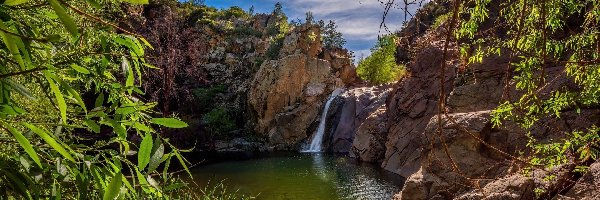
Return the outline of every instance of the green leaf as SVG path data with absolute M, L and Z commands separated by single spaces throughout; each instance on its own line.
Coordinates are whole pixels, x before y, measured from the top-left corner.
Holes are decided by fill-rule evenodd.
M 112 200 L 116 199 L 119 195 L 122 184 L 122 175 L 121 171 L 118 171 L 111 180 L 104 192 L 103 199 L 104 200 Z
M 145 38 L 141 37 L 138 38 L 143 42 L 144 46 L 145 45 L 151 49 L 154 50 L 154 48 Z
M 147 166 L 150 160 L 151 152 L 153 144 L 153 139 L 151 134 L 147 133 L 145 137 L 143 139 L 140 145 L 140 147 L 138 153 L 138 167 L 141 171 L 142 170 Z
M 0 31 L 0 35 L 5 43 L 6 47 L 20 66 L 22 70 L 26 70 L 25 64 L 17 46 L 17 40 L 21 40 L 20 38 L 7 33 L 3 31 Z M 0 20 L 0 29 L 7 30 L 5 31 L 9 31 L 12 30 L 8 28 L 2 20 Z
M 119 137 L 119 138 L 124 139 L 127 137 L 127 133 L 125 128 L 120 122 L 110 119 L 106 120 L 108 121 L 110 126 L 113 127 L 113 131 L 116 132 Z
M 64 25 L 69 33 L 71 34 L 73 38 L 75 38 L 79 37 L 79 33 L 78 28 L 75 22 L 72 17 L 71 17 L 57 0 L 48 0 L 51 6 L 58 16 L 61 21 Z
M 55 75 L 53 74 L 48 73 L 48 77 L 49 76 L 57 82 L 64 88 L 68 91 L 67 92 L 73 96 L 79 105 L 80 106 L 87 112 L 87 108 L 86 108 L 85 104 L 82 99 L 78 92 L 73 89 L 70 85 Z
M 90 74 L 90 71 L 85 68 L 80 66 L 76 64 L 71 64 L 70 66 L 76 71 L 83 74 Z
M 152 187 L 147 187 L 150 186 L 148 182 L 144 176 L 145 175 L 142 175 L 140 171 L 136 169 L 136 175 L 138 179 L 139 183 L 139 184 L 145 192 L 150 193 L 152 193 L 156 190 Z
M 51 73 L 49 71 L 45 70 L 43 73 L 48 82 L 50 86 L 50 88 L 54 95 L 55 96 L 62 120 L 63 123 L 66 124 L 67 117 L 66 114 L 66 104 L 63 96 L 58 87 L 54 81 L 51 77 L 52 77 Z
M 152 151 L 152 157 L 150 158 L 150 162 L 148 168 L 148 172 L 150 173 L 157 169 L 161 162 L 164 155 L 164 146 L 161 141 L 160 138 L 156 138 L 156 140 L 154 144 L 154 147 Z
M 25 97 L 31 100 L 33 100 L 35 101 L 36 99 L 30 91 L 24 86 L 7 78 L 8 79 L 4 79 L 4 82 L 8 83 L 13 90 Z
M 24 178 L 18 174 L 12 174 L 15 173 L 20 173 L 17 171 L 11 171 L 0 168 L 0 173 L 8 178 L 6 182 L 2 183 L 8 185 L 8 187 L 13 189 L 15 192 L 19 193 L 24 197 L 28 199 L 33 199 L 25 184 L 27 182 L 21 178 Z
M 174 153 L 177 158 L 182 166 L 183 166 L 185 170 L 191 178 L 192 177 L 193 177 L 184 159 L 181 155 L 179 151 L 175 150 Z
M 184 122 L 177 119 L 171 118 L 154 118 L 150 120 L 153 123 L 163 126 L 171 128 L 183 128 L 188 127 L 188 124 Z
M 28 139 L 23 136 L 21 132 L 17 130 L 9 124 L 2 122 L 1 121 L 2 126 L 6 128 L 13 136 L 18 142 L 25 151 L 36 164 L 41 168 L 43 168 L 42 166 L 39 158 Z
M 9 115 L 19 115 L 25 113 L 25 111 L 20 108 L 14 106 L 4 105 L 0 105 L 0 112 Z
M 5 5 L 12 6 L 18 5 L 21 4 L 25 3 L 29 0 L 5 0 L 3 4 Z
M 97 123 L 92 120 L 85 120 L 85 124 L 95 133 L 100 133 L 100 127 Z
M 23 125 L 28 128 L 39 136 L 49 145 L 60 154 L 67 159 L 73 162 L 75 162 L 75 160 L 71 155 L 70 153 L 66 151 L 64 147 L 53 138 L 48 132 L 33 125 L 25 122 L 22 122 Z
M 134 85 L 134 81 L 135 81 L 134 77 L 133 70 L 128 60 L 124 57 L 122 57 L 122 64 L 123 72 L 126 76 L 126 82 L 125 86 L 128 87 L 130 87 Z
M 124 2 L 128 2 L 134 4 L 148 4 L 148 0 L 123 0 Z
M 135 122 L 134 125 L 135 128 L 140 131 L 149 132 L 153 132 L 153 130 L 149 127 L 145 125 L 138 122 Z
M 104 94 L 105 93 L 101 92 L 100 93 L 96 99 L 95 102 L 95 104 L 94 104 L 96 108 L 100 107 L 104 104 L 105 98 Z

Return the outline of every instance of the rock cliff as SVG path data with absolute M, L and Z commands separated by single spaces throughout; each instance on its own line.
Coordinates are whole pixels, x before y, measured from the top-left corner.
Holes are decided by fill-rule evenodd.
M 233 146 L 237 143 L 231 139 L 257 136 L 266 138 L 271 149 L 282 150 L 298 149 L 300 143 L 309 136 L 321 111 L 323 103 L 333 89 L 353 84 L 357 81 L 351 55 L 347 50 L 338 48 L 322 48 L 321 27 L 313 23 L 290 24 L 274 13 L 268 14 L 256 14 L 248 13 L 238 7 L 220 10 L 211 7 L 189 3 L 179 3 L 171 4 L 155 2 L 143 7 L 128 7 L 122 26 L 136 30 L 156 47 L 149 52 L 151 61 L 160 69 L 145 72 L 147 82 L 143 84 L 148 98 L 158 102 L 160 110 L 165 114 L 178 113 L 190 124 L 190 128 L 171 133 L 178 144 L 189 146 L 200 144 L 200 148 L 219 151 L 229 140 Z
M 306 25 L 298 27 L 285 36 L 283 47 L 279 55 L 279 59 L 266 61 L 261 65 L 250 87 L 248 102 L 257 123 L 252 126 L 257 133 L 267 136 L 272 147 L 277 150 L 298 150 L 302 142 L 312 134 L 316 121 L 321 113 L 324 102 L 333 90 L 344 87 L 348 83 L 354 82 L 356 76 L 347 71 L 354 71 L 350 58 L 346 50 L 322 50 L 320 39 L 311 37 L 311 35 L 319 34 L 317 26 Z
M 562 172 L 573 166 L 564 166 L 551 171 L 537 169 L 528 175 L 521 174 L 523 167 L 528 166 L 517 158 L 532 152 L 527 146 L 528 136 L 539 141 L 550 141 L 564 139 L 564 133 L 584 129 L 600 122 L 598 109 L 565 110 L 561 117 L 547 117 L 530 129 L 524 130 L 510 121 L 499 127 L 492 126 L 490 114 L 500 103 L 510 98 L 518 98 L 519 92 L 512 81 L 508 83 L 506 70 L 509 60 L 508 56 L 493 56 L 485 58 L 480 64 L 470 64 L 467 69 L 457 56 L 457 47 L 451 42 L 447 53 L 445 82 L 440 83 L 445 28 L 431 28 L 409 41 L 411 45 L 399 46 L 400 51 L 406 52 L 399 60 L 408 60 L 407 70 L 410 75 L 394 85 L 394 89 L 387 99 L 387 134 L 385 153 L 381 167 L 408 178 L 402 190 L 394 198 L 405 200 L 432 199 L 527 199 L 540 198 L 536 192 L 546 195 L 542 197 L 547 199 L 596 198 L 592 188 L 598 191 L 597 186 L 584 184 L 593 180 L 597 173 L 593 168 L 571 188 L 572 184 L 566 184 L 564 180 L 576 179 L 573 174 Z M 550 91 L 560 88 L 576 91 L 577 88 L 569 78 L 560 75 L 565 66 L 548 66 L 546 72 L 550 81 L 540 93 L 541 98 L 546 98 Z M 437 118 L 441 87 L 446 98 L 446 104 L 442 113 L 446 113 Z M 557 180 L 549 181 L 544 178 L 551 174 L 555 174 Z M 539 192 L 539 188 L 549 188 L 549 191 Z

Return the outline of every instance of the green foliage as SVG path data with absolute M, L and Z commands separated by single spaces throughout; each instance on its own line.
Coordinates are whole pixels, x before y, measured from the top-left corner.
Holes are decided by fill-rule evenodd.
M 252 27 L 248 26 L 238 26 L 233 29 L 232 34 L 238 37 L 246 37 L 248 36 L 257 37 L 259 38 L 263 36 L 263 34 L 262 32 L 257 30 Z
M 396 46 L 396 37 L 392 35 L 388 35 L 380 38 L 375 47 L 371 49 L 371 55 L 364 59 L 359 61 L 358 66 L 356 70 L 359 77 L 364 80 L 371 82 L 373 84 L 382 84 L 387 83 L 401 79 L 404 75 L 405 72 L 404 67 L 397 65 L 395 60 Z
M 346 41 L 343 37 L 341 33 L 337 31 L 337 26 L 334 21 L 330 20 L 328 24 L 321 28 L 322 32 L 323 40 L 323 45 L 327 48 L 343 48 L 343 45 L 345 45 Z
M 554 117 L 560 118 L 562 113 L 568 111 L 577 111 L 584 107 L 597 107 L 600 102 L 600 45 L 600 2 L 593 0 L 566 0 L 518 1 L 502 4 L 498 17 L 504 22 L 503 27 L 507 35 L 501 38 L 497 37 L 477 38 L 476 34 L 482 25 L 490 16 L 489 6 L 490 0 L 467 2 L 461 9 L 461 16 L 468 16 L 468 20 L 460 22 L 456 37 L 471 42 L 461 45 L 461 55 L 467 57 L 470 63 L 481 62 L 483 57 L 504 52 L 499 49 L 507 49 L 517 61 L 510 63 L 516 74 L 512 78 L 517 89 L 521 90 L 521 97 L 505 102 L 492 112 L 495 126 L 500 126 L 504 120 L 516 121 L 525 129 L 531 128 L 545 118 Z M 543 142 L 537 141 L 532 135 L 528 145 L 535 153 L 532 164 L 552 167 L 567 163 L 583 163 L 589 160 L 595 160 L 598 156 L 598 127 L 588 127 L 587 131 L 577 130 L 565 134 L 564 139 L 559 141 Z M 578 91 L 573 91 L 563 87 L 546 92 L 547 85 L 551 83 L 545 70 L 550 66 L 564 66 L 564 74 L 578 85 Z
M 452 17 L 452 12 L 448 13 L 438 16 L 435 20 L 431 26 L 431 29 L 435 30 L 436 29 L 442 25 L 442 24 L 446 22 Z
M 236 127 L 234 122 L 231 118 L 226 109 L 221 107 L 218 107 L 205 114 L 203 117 L 203 120 L 205 124 L 207 129 L 213 136 L 218 137 L 227 137 L 230 132 L 236 129 Z
M 245 19 L 250 17 L 250 15 L 245 11 L 241 8 L 237 6 L 234 6 L 222 11 L 222 14 L 223 18 L 228 19 L 234 19 L 241 18 Z
M 142 71 L 153 68 L 145 59 L 145 50 L 152 47 L 145 39 L 115 26 L 114 16 L 106 13 L 118 13 L 122 2 L 113 0 L 99 2 L 50 0 L 46 4 L 42 1 L 7 1 L 1 10 L 3 18 L 0 22 L 0 35 L 3 44 L 0 48 L 0 131 L 2 153 L 0 157 L 0 199 L 61 199 L 114 199 L 167 198 L 178 191 L 164 189 L 176 184 L 181 184 L 168 173 L 168 166 L 174 156 L 187 170 L 186 161 L 182 158 L 179 150 L 171 145 L 154 130 L 160 127 L 186 127 L 186 123 L 176 119 L 160 117 L 152 108 L 157 104 L 144 102 L 135 97 L 145 94 L 140 90 Z M 87 137 L 86 132 L 105 137 L 95 141 Z M 134 164 L 128 159 L 138 150 L 138 163 Z M 134 134 L 144 138 L 140 145 L 131 140 Z M 142 0 L 127 0 L 133 3 L 148 3 Z M 161 164 L 165 169 L 162 173 L 156 170 Z
M 267 50 L 266 55 L 267 58 L 271 60 L 275 60 L 278 59 L 280 51 L 283 46 L 283 44 L 284 38 L 279 38 L 277 39 L 276 39 L 272 42 Z
M 274 16 L 275 20 L 271 22 L 267 25 L 267 35 L 274 36 L 275 36 L 276 39 L 284 37 L 286 33 L 288 33 L 290 29 L 290 26 L 287 20 L 288 20 L 287 16 L 285 14 L 282 9 L 282 6 L 280 2 L 275 3 L 275 8 L 272 13 L 272 16 Z
M 227 88 L 223 85 L 218 85 L 207 88 L 198 88 L 193 90 L 193 94 L 198 105 L 203 105 L 201 112 L 207 112 L 211 110 L 208 108 L 214 107 L 215 99 L 216 96 L 223 93 L 227 91 Z

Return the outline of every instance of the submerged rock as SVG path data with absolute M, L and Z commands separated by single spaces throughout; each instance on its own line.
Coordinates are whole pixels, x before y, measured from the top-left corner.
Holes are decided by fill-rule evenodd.
M 251 142 L 243 138 L 236 138 L 229 141 L 217 140 L 214 145 L 215 151 L 220 152 L 264 152 L 269 151 L 267 147 L 264 143 L 260 142 Z

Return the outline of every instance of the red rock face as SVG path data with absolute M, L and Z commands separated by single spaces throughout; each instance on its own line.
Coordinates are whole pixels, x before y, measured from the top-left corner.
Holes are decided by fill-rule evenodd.
M 441 45 L 432 45 L 421 52 L 412 64 L 408 65 L 407 69 L 410 75 L 397 84 L 394 90 L 387 101 L 388 124 L 389 128 L 388 139 L 386 143 L 386 152 L 384 161 L 381 166 L 387 170 L 391 171 L 404 176 L 408 176 L 418 170 L 420 151 L 420 144 L 422 133 L 430 120 L 437 112 L 437 108 L 440 90 L 439 76 L 443 52 Z M 445 95 L 449 94 L 453 86 L 455 64 L 449 63 L 445 76 L 446 81 L 444 83 L 445 91 Z M 455 53 L 450 50 L 449 55 L 451 56 Z

